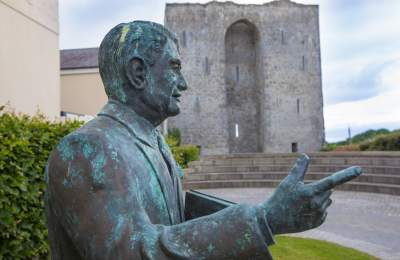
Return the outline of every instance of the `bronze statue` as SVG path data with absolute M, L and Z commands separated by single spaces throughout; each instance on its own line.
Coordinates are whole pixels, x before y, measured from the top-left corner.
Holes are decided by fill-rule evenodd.
M 189 200 L 185 208 L 181 183 L 182 171 L 175 161 L 163 137 L 156 128 L 166 117 L 178 115 L 181 92 L 188 88 L 182 74 L 177 41 L 174 35 L 161 25 L 151 22 L 136 21 L 117 25 L 107 34 L 101 44 L 99 52 L 99 66 L 101 75 L 109 100 L 97 117 L 63 139 L 52 153 L 47 166 L 46 177 L 47 186 L 46 205 L 52 259 L 272 259 L 267 247 L 273 243 L 273 235 L 307 230 L 321 225 L 326 217 L 326 209 L 332 203 L 330 198 L 332 188 L 359 175 L 362 169 L 353 167 L 308 185 L 303 183 L 309 160 L 305 154 L 300 157 L 291 171 L 268 200 L 258 206 L 234 205 L 202 194 L 190 193 L 187 197 L 196 196 L 208 202 L 209 208 L 200 209 Z

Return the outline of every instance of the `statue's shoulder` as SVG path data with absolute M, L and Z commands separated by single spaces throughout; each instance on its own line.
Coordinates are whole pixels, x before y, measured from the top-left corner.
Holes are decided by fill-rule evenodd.
M 50 160 L 55 157 L 57 157 L 56 160 L 62 159 L 64 161 L 71 161 L 79 157 L 84 157 L 81 159 L 88 159 L 93 153 L 97 153 L 105 150 L 108 146 L 104 144 L 107 142 L 106 132 L 100 127 L 97 118 L 95 118 L 78 129 L 70 133 L 61 139 L 53 151 Z
M 66 163 L 73 161 L 80 163 L 84 163 L 88 161 L 98 160 L 99 155 L 108 158 L 113 158 L 117 155 L 123 157 L 129 156 L 131 157 L 140 152 L 134 144 L 136 140 L 122 125 L 106 117 L 97 117 L 88 122 L 80 128 L 69 134 L 63 138 L 61 140 L 53 151 L 49 161 L 56 160 L 61 160 Z

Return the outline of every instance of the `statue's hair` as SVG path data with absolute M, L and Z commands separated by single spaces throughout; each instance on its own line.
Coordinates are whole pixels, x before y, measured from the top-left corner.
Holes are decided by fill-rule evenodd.
M 163 26 L 154 22 L 142 21 L 134 21 L 127 23 L 121 23 L 110 30 L 106 35 L 102 41 L 99 50 L 99 71 L 104 84 L 106 93 L 109 98 L 113 98 L 121 101 L 125 101 L 126 97 L 123 89 L 123 85 L 125 81 L 125 66 L 132 58 L 137 57 L 143 59 L 147 66 L 152 66 L 161 53 L 168 39 L 172 40 L 178 46 L 176 36 Z

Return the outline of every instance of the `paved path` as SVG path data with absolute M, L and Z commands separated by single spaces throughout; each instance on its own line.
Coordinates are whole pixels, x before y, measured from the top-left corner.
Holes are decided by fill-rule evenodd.
M 333 242 L 360 250 L 383 259 L 393 259 L 400 260 L 400 196 L 392 196 L 390 195 L 343 191 L 335 191 L 332 196 L 333 202 L 332 206 L 328 210 L 329 213 L 326 221 L 323 225 L 316 229 L 296 234 L 300 236 L 314 238 Z M 272 194 L 272 189 L 251 188 L 231 189 L 203 189 L 202 192 L 236 202 L 253 204 L 260 202 Z

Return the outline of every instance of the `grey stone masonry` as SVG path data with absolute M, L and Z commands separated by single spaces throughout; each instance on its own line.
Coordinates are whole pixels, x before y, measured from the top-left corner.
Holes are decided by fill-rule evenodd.
M 280 0 L 258 5 L 242 5 L 231 2 L 211 2 L 204 4 L 167 4 L 165 11 L 165 26 L 175 33 L 179 39 L 184 77 L 188 80 L 189 89 L 183 94 L 181 115 L 168 120 L 168 127 L 181 129 L 183 142 L 201 146 L 203 155 L 214 154 L 274 152 L 311 152 L 320 150 L 324 140 L 324 129 L 319 28 L 318 6 L 298 4 L 287 0 Z

